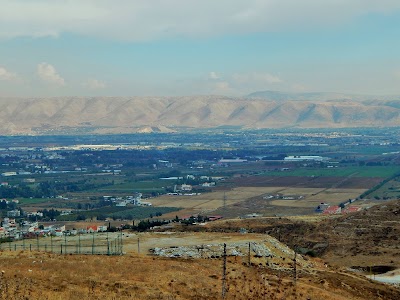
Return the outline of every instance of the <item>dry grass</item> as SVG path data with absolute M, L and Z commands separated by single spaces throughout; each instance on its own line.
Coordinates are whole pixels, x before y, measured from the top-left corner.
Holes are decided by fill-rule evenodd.
M 125 256 L 119 257 L 95 256 L 62 256 L 43 253 L 27 252 L 1 252 L 0 260 L 3 272 L 0 279 L 0 299 L 60 299 L 82 300 L 91 299 L 100 299 L 104 300 L 123 299 L 221 299 L 222 273 L 222 260 L 188 260 Z M 290 270 L 278 272 L 261 265 L 249 267 L 228 257 L 227 272 L 227 299 L 322 299 L 326 300 L 363 299 L 398 299 L 400 292 L 394 289 L 358 276 L 323 270 L 319 261 L 315 261 L 315 272 L 311 273 L 300 271 L 297 286 L 293 286 Z

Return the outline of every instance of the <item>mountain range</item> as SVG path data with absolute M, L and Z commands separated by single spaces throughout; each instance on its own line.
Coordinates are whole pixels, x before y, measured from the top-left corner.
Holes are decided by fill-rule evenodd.
M 357 127 L 387 127 L 400 126 L 400 98 L 394 97 L 361 96 L 332 93 L 306 93 L 300 94 L 266 91 L 251 94 L 245 97 L 237 98 L 221 96 L 151 97 L 64 97 L 42 98 L 0 98 L 0 118 L 2 122 L 0 135 L 24 135 L 89 133 L 100 134 L 150 132 L 169 132 L 199 128 L 215 128 L 223 126 L 234 126 L 241 129 L 276 128 L 334 128 Z

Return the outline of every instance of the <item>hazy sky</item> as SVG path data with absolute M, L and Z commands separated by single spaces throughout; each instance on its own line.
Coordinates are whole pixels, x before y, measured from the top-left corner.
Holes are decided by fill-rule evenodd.
M 305 91 L 324 91 L 375 94 L 400 94 L 400 0 L 111 0 L 0 0 L 0 96 L 67 96 L 178 95 L 221 94 L 238 96 L 260 90 Z

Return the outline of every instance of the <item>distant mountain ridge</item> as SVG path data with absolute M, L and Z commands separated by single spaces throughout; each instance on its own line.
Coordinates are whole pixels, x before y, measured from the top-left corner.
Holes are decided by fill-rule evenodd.
M 343 93 L 323 92 L 317 92 L 295 93 L 276 91 L 266 90 L 268 91 L 258 91 L 250 94 L 245 97 L 255 99 L 261 99 L 277 101 L 336 101 L 343 101 L 350 100 L 355 101 L 378 100 L 400 100 L 400 96 L 398 95 L 377 96 L 373 95 L 369 95 L 347 94 Z
M 391 100 L 359 99 L 336 99 L 316 100 L 317 95 L 309 96 L 314 100 L 305 100 L 297 98 L 293 100 L 250 98 L 234 98 L 222 96 L 154 97 L 70 97 L 19 99 L 13 98 L 0 98 L 0 118 L 2 122 L 0 129 L 0 134 L 4 135 L 27 134 L 66 134 L 81 133 L 102 134 L 146 132 L 168 132 L 198 128 L 214 128 L 222 126 L 235 126 L 242 129 L 259 128 L 309 128 L 380 127 L 400 126 L 400 101 Z

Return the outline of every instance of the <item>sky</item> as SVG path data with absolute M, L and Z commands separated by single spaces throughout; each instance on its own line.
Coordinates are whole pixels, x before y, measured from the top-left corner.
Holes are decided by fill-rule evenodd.
M 289 92 L 332 92 L 381 95 L 400 95 L 400 1 L 395 0 L 27 0 L 0 0 L 0 97 L 99 96 L 155 96 L 212 95 L 242 96 L 257 91 L 269 90 Z

